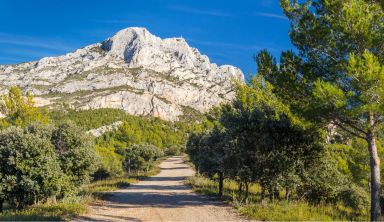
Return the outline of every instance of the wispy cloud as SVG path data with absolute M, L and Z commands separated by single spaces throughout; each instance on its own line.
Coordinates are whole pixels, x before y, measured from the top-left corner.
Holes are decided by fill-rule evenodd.
M 288 20 L 287 17 L 284 16 L 284 15 L 272 13 L 260 12 L 256 12 L 252 14 L 254 15 L 252 16 L 257 16 L 264 17 L 273 18 L 283 20 Z
M 71 32 L 77 35 L 79 35 L 79 34 L 85 38 L 93 37 L 98 38 L 99 41 L 104 40 L 102 39 L 110 36 L 114 34 L 118 30 L 106 29 L 80 29 L 78 30 L 72 30 Z
M 167 8 L 177 11 L 189 13 L 194 14 L 205 15 L 209 16 L 222 17 L 229 17 L 233 16 L 231 14 L 220 11 L 208 10 L 201 9 L 189 7 L 183 6 L 172 6 Z
M 74 49 L 75 48 L 62 41 L 55 39 L 40 38 L 22 35 L 19 35 L 7 33 L 0 33 L 0 43 L 18 46 L 24 46 L 37 48 L 46 49 L 64 52 L 65 51 L 69 51 Z
M 34 49 L 28 49 L 22 48 L 24 49 L 18 48 L 15 48 L 11 49 L 6 49 L 2 50 L 2 54 L 3 53 L 14 56 L 29 57 L 40 58 L 50 56 L 55 56 L 60 55 L 60 52 L 50 50 Z
M 104 19 L 102 20 L 91 20 L 91 21 L 100 23 L 115 24 L 122 24 L 133 23 L 138 22 L 134 20 L 122 19 Z

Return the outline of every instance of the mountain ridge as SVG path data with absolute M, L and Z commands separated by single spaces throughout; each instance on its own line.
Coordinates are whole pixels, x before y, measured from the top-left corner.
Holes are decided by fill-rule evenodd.
M 13 85 L 18 85 L 26 91 L 32 92 L 36 97 L 36 104 L 40 106 L 59 107 L 65 104 L 73 108 L 80 109 L 116 108 L 125 110 L 129 114 L 155 116 L 167 120 L 178 120 L 186 113 L 186 109 L 192 109 L 199 112 L 206 112 L 212 107 L 224 102 L 230 101 L 234 95 L 232 84 L 232 80 L 244 81 L 244 76 L 240 69 L 229 65 L 219 66 L 211 62 L 207 56 L 202 54 L 195 48 L 190 47 L 183 38 L 168 38 L 162 39 L 150 33 L 146 28 L 132 27 L 121 30 L 111 37 L 99 43 L 93 44 L 64 55 L 55 57 L 46 57 L 39 60 L 13 65 L 0 65 L 0 93 L 6 93 L 8 88 Z

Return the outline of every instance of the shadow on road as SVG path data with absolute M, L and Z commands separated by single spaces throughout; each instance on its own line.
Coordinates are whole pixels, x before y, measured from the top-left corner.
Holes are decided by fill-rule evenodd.
M 216 198 L 207 196 L 197 195 L 190 193 L 183 194 L 179 193 L 170 193 L 148 192 L 129 192 L 131 193 L 123 192 L 114 192 L 114 194 L 110 197 L 108 202 L 106 205 L 107 207 L 116 208 L 138 208 L 147 207 L 168 208 L 178 208 L 192 206 L 202 206 L 207 205 L 224 206 L 223 202 L 220 201 Z

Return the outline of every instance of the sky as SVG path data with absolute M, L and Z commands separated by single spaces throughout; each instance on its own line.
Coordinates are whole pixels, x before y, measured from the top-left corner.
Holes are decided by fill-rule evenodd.
M 151 33 L 162 38 L 175 37 L 184 37 L 189 45 L 196 48 L 202 53 L 207 55 L 211 61 L 220 65 L 227 64 L 234 65 L 240 68 L 246 75 L 256 73 L 256 67 L 253 57 L 257 52 L 263 49 L 269 50 L 273 55 L 278 56 L 282 50 L 287 50 L 292 48 L 288 35 L 289 23 L 279 6 L 278 0 L 107 0 L 2 0 L 0 10 L 0 64 L 12 64 L 39 59 L 48 56 L 58 56 L 106 39 L 121 29 L 134 26 L 147 28 Z

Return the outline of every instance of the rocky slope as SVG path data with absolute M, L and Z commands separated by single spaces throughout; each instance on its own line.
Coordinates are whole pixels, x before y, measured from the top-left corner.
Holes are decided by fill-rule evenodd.
M 210 62 L 207 56 L 200 54 L 198 50 L 189 46 L 183 38 L 173 38 L 161 39 L 153 35 L 144 28 L 128 28 L 118 32 L 112 37 L 100 43 L 91 45 L 59 57 L 49 57 L 36 61 L 13 65 L 0 65 L 0 92 L 4 94 L 11 85 L 18 85 L 36 96 L 36 104 L 40 106 L 59 107 L 65 104 L 77 109 L 114 108 L 124 109 L 127 113 L 135 115 L 150 115 L 159 117 L 166 120 L 177 120 L 193 111 L 205 112 L 219 103 L 231 100 L 234 95 L 231 84 L 233 78 L 244 81 L 243 73 L 237 68 L 229 65 L 218 66 Z

